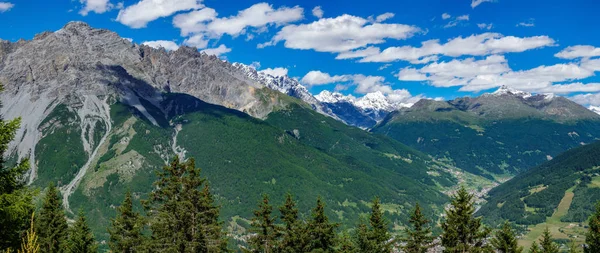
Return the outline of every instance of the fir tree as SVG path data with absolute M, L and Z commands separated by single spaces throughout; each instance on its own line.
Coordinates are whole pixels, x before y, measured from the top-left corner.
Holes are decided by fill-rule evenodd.
M 282 235 L 281 241 L 279 245 L 279 251 L 285 253 L 299 252 L 303 248 L 304 230 L 301 224 L 298 219 L 298 210 L 296 206 L 296 203 L 293 199 L 292 195 L 288 193 L 285 200 L 284 204 L 278 208 L 281 214 L 280 217 L 283 223 L 283 228 L 281 229 Z
M 540 242 L 541 249 L 540 252 L 543 253 L 558 253 L 559 251 L 559 246 L 554 243 L 548 228 L 546 226 L 546 228 L 543 233 Z
M 132 200 L 130 191 L 127 191 L 124 201 L 117 209 L 117 217 L 111 220 L 111 226 L 108 230 L 110 237 L 109 246 L 112 252 L 117 252 L 127 253 L 136 251 L 142 244 L 143 240 L 142 232 L 143 228 L 143 220 L 139 213 L 135 212 L 134 213 Z
M 68 228 L 64 212 L 61 203 L 60 195 L 56 187 L 52 184 L 50 184 L 46 192 L 39 218 L 37 220 L 36 229 L 39 235 L 40 248 L 42 252 L 49 253 L 64 252 L 66 242 L 68 233 Z
M 391 236 L 388 230 L 388 224 L 383 216 L 383 212 L 381 209 L 380 202 L 379 198 L 375 198 L 372 203 L 372 208 L 371 213 L 369 219 L 369 225 L 368 227 L 361 225 L 359 232 L 359 237 L 361 241 L 359 245 L 359 250 L 362 252 L 390 252 L 392 248 Z
M 505 221 L 501 229 L 496 232 L 494 236 L 491 240 L 491 243 L 498 253 L 521 253 L 523 250 L 523 248 L 519 246 L 516 238 L 515 233 L 508 221 Z
M 87 223 L 86 219 L 82 210 L 80 210 L 76 221 L 73 225 L 69 230 L 69 235 L 67 248 L 67 252 L 72 253 L 93 253 L 97 252 L 97 245 L 95 241 L 94 237 Z
M 254 217 L 251 222 L 252 230 L 255 234 L 249 241 L 251 248 L 251 252 L 259 253 L 266 252 L 264 253 L 274 252 L 277 247 L 277 241 L 279 237 L 279 232 L 275 225 L 275 217 L 272 217 L 272 211 L 273 207 L 270 205 L 268 195 L 264 194 L 263 198 L 259 204 L 258 210 L 254 210 Z
M 148 246 L 151 250 L 173 252 L 211 252 L 226 251 L 227 241 L 221 228 L 222 224 L 218 221 L 219 209 L 215 204 L 205 180 L 200 177 L 200 169 L 196 169 L 194 160 L 190 159 L 182 164 L 176 156 L 170 165 L 164 167 L 162 172 L 158 172 L 158 180 L 154 183 L 155 189 L 150 195 L 150 199 L 144 203 L 149 215 L 149 221 L 152 234 Z
M 356 247 L 354 243 L 352 241 L 350 235 L 347 234 L 349 233 L 344 233 L 339 237 L 338 242 L 339 240 L 339 248 L 335 251 L 338 253 L 356 253 L 358 252 Z
M 29 168 L 29 164 L 28 160 L 23 160 L 13 167 L 7 167 L 4 160 L 8 156 L 7 152 L 9 143 L 14 139 L 16 131 L 20 128 L 20 117 L 9 121 L 4 121 L 0 116 L 0 231 L 0 250 L 10 248 L 18 248 L 21 236 L 28 228 L 30 218 L 33 212 L 34 206 L 32 202 L 32 197 L 33 193 L 25 184 L 24 174 Z M 0 92 L 4 89 L 0 82 Z
M 405 232 L 406 232 L 407 237 L 403 239 L 405 245 L 403 248 L 406 253 L 426 253 L 431 246 L 433 239 L 431 235 L 431 229 L 428 225 L 429 222 L 422 213 L 421 210 L 420 205 L 417 203 L 409 221 L 412 225 L 412 229 L 406 228 Z
M 317 200 L 317 205 L 312 211 L 312 217 L 307 225 L 307 244 L 302 252 L 310 252 L 314 251 L 323 252 L 334 252 L 335 247 L 336 235 L 335 231 L 339 224 L 331 223 L 325 213 L 324 209 L 325 205 L 320 196 Z
M 441 227 L 443 231 L 441 238 L 441 243 L 444 248 L 444 252 L 448 253 L 461 252 L 492 252 L 491 247 L 484 242 L 489 234 L 489 230 L 482 225 L 481 218 L 474 218 L 475 208 L 473 204 L 473 195 L 469 194 L 464 187 L 461 187 L 457 193 L 453 198 L 451 202 L 451 207 L 446 210 L 446 218 Z
M 569 244 L 569 246 L 568 253 L 579 253 L 580 251 L 578 247 L 578 246 L 574 240 L 571 240 Z
M 589 229 L 586 235 L 586 241 L 585 239 L 586 246 L 584 249 L 584 253 L 591 253 L 600 252 L 600 201 L 596 207 L 595 213 L 590 217 L 589 222 Z
M 541 253 L 541 251 L 537 243 L 534 241 L 531 246 L 529 250 L 529 253 Z

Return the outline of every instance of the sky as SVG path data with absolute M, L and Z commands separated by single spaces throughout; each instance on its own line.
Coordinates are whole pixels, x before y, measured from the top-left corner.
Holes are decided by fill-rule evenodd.
M 369 92 L 381 92 L 396 102 L 407 102 L 424 97 L 450 99 L 492 91 L 503 85 L 535 93 L 553 93 L 568 97 L 585 106 L 600 106 L 600 35 L 597 31 L 600 1 L 592 0 L 396 0 L 329 0 L 325 1 L 307 0 L 234 0 L 0 0 L 0 39 L 15 41 L 22 39 L 31 40 L 38 32 L 58 30 L 70 21 L 85 21 L 93 27 L 112 30 L 136 43 L 173 50 L 181 46 L 192 46 L 231 62 L 241 62 L 273 75 L 286 75 L 296 78 L 314 94 L 327 90 L 360 97 Z

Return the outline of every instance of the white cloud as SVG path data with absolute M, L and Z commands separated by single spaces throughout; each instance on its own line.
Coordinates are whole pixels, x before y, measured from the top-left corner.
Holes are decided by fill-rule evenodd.
M 534 21 L 536 21 L 532 18 L 527 21 L 518 23 L 516 26 L 519 27 L 534 27 L 535 25 Z
M 585 58 L 600 56 L 600 48 L 594 47 L 595 46 L 583 45 L 578 45 L 576 46 L 570 46 L 559 52 L 559 53 L 555 54 L 555 57 L 566 59 Z
M 393 65 L 391 64 L 385 64 L 381 66 L 377 69 L 380 71 L 385 69 Z
M 219 47 L 215 48 L 211 48 L 200 51 L 209 55 L 214 55 L 218 57 L 224 54 L 231 52 L 231 48 L 227 48 L 225 45 L 221 44 Z
M 79 14 L 83 15 L 84 16 L 88 15 L 89 12 L 94 12 L 100 14 L 110 10 L 115 6 L 108 1 L 110 0 L 80 0 L 80 2 L 84 5 L 83 9 L 80 10 Z
M 122 10 L 119 13 L 116 20 L 123 24 L 132 28 L 141 28 L 146 27 L 147 24 L 152 21 L 162 17 L 168 17 L 179 11 L 202 8 L 201 0 L 141 0 L 141 1 Z
M 477 35 L 472 35 L 468 37 L 458 37 L 450 40 L 444 44 L 440 44 L 439 40 L 429 40 L 422 43 L 421 47 L 404 46 L 400 47 L 390 47 L 378 53 L 374 49 L 372 55 L 364 56 L 359 62 L 390 62 L 400 60 L 424 63 L 437 59 L 429 56 L 441 55 L 455 57 L 466 55 L 481 56 L 493 54 L 514 53 L 554 45 L 555 41 L 547 36 L 520 37 L 506 36 L 496 33 L 484 33 Z
M 397 76 L 399 80 L 404 81 L 423 81 L 427 80 L 427 75 L 420 73 L 417 69 L 409 67 L 405 68 L 403 68 L 398 74 Z
M 584 84 L 580 82 L 575 83 L 563 84 L 558 84 L 554 85 L 544 88 L 538 90 L 538 92 L 548 93 L 563 94 L 567 94 L 575 92 L 600 92 L 600 83 L 590 83 Z
M 472 0 L 471 7 L 474 8 L 481 4 L 485 2 L 494 2 L 497 0 Z
M 385 84 L 385 78 L 380 76 L 366 76 L 361 74 L 333 75 L 316 70 L 307 73 L 300 81 L 307 86 L 313 86 L 338 83 L 336 90 L 344 90 L 351 86 L 356 86 L 354 92 L 362 94 L 379 91 L 386 94 L 392 92 L 393 90 L 389 85 Z M 343 82 L 344 84 L 338 84 Z
M 261 63 L 257 61 L 253 61 L 255 62 L 252 62 L 249 66 L 255 69 L 255 70 L 260 68 L 261 67 Z
M 493 28 L 493 24 L 491 23 L 488 24 L 484 23 L 480 23 L 476 25 L 481 29 L 491 30 Z
M 203 34 L 199 34 L 192 36 L 184 40 L 183 44 L 200 49 L 206 48 L 208 46 L 208 42 L 210 42 L 206 39 L 205 38 Z
M 570 99 L 580 104 L 584 105 L 588 105 L 599 106 L 600 104 L 600 93 L 590 93 L 586 94 L 581 94 L 570 97 Z
M 469 15 L 462 15 L 457 17 L 444 26 L 444 28 L 449 28 L 457 26 L 459 24 L 464 22 L 465 21 L 469 21 Z
M 293 25 L 288 25 L 282 28 L 269 42 L 259 45 L 261 47 L 274 45 L 284 40 L 284 46 L 288 48 L 299 49 L 310 49 L 321 52 L 343 52 L 364 47 L 368 45 L 384 43 L 388 39 L 394 39 L 399 40 L 408 38 L 420 31 L 417 27 L 401 24 L 392 24 L 370 23 L 368 19 L 345 14 L 334 18 L 324 18 L 309 24 Z
M 394 13 L 388 12 L 377 16 L 375 20 L 377 22 L 382 22 L 386 20 L 394 17 L 395 15 Z
M 331 76 L 330 74 L 322 72 L 317 70 L 315 70 L 308 72 L 300 81 L 304 84 L 311 86 L 321 85 L 334 83 L 339 82 L 346 82 L 351 80 L 353 78 L 349 75 L 339 75 Z
M 162 40 L 159 40 L 155 41 L 146 41 L 141 44 L 149 46 L 157 49 L 163 48 L 168 51 L 170 51 L 177 50 L 179 47 L 175 42 L 171 41 Z
M 312 15 L 320 19 L 321 18 L 323 17 L 324 13 L 324 12 L 321 7 L 322 6 L 317 6 L 312 9 Z
M 175 16 L 173 23 L 175 27 L 180 28 L 183 36 L 186 36 L 192 33 L 205 33 L 208 37 L 219 38 L 225 34 L 236 36 L 246 33 L 248 28 L 254 28 L 260 31 L 266 31 L 267 25 L 281 25 L 300 20 L 303 18 L 303 8 L 296 6 L 291 8 L 287 7 L 282 7 L 275 9 L 269 3 L 257 3 L 246 9 L 239 11 L 237 15 L 223 18 L 216 18 L 217 14 L 213 9 L 207 8 Z
M 443 21 L 444 20 L 451 18 L 451 15 L 447 13 L 443 13 L 441 17 L 442 17 Z
M 366 47 L 368 48 L 352 51 L 343 52 L 338 54 L 335 59 L 344 59 L 361 58 L 366 57 L 372 55 L 379 54 L 381 50 L 377 47 Z
M 13 4 L 9 2 L 0 2 L 0 13 L 2 13 L 8 11 L 14 7 L 14 4 Z
M 278 77 L 283 76 L 287 76 L 288 72 L 288 70 L 287 68 L 277 67 L 275 68 L 269 68 L 259 71 L 260 72 L 271 75 L 272 76 Z

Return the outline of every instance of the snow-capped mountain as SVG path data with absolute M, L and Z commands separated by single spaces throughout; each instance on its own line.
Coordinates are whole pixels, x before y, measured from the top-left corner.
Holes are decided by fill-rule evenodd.
M 588 108 L 589 110 L 598 114 L 600 114 L 600 106 L 589 106 Z

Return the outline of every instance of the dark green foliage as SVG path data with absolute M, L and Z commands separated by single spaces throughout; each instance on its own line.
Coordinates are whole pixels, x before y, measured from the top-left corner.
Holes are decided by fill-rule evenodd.
M 579 248 L 578 249 L 578 245 L 574 242 L 576 241 L 571 241 L 569 244 L 568 253 L 579 253 L 581 252 Z
M 111 220 L 111 225 L 108 229 L 108 233 L 110 234 L 110 239 L 109 244 L 111 251 L 126 253 L 133 252 L 142 244 L 143 240 L 142 232 L 144 224 L 143 223 L 143 219 L 140 214 L 134 211 L 131 196 L 131 192 L 128 191 L 122 204 L 117 209 L 117 217 Z
M 0 118 L 0 231 L 0 251 L 9 248 L 15 249 L 19 247 L 20 237 L 28 227 L 30 218 L 34 208 L 32 201 L 33 192 L 25 186 L 25 179 L 23 175 L 29 168 L 29 164 L 28 160 L 23 160 L 14 166 L 7 166 L 6 161 L 8 145 L 14 138 L 16 132 L 20 126 L 20 118 L 9 121 L 5 121 Z M 0 92 L 3 86 L 0 83 Z
M 36 230 L 39 236 L 40 251 L 51 253 L 64 252 L 66 246 L 68 235 L 68 228 L 64 212 L 61 203 L 60 194 L 57 189 L 53 184 L 50 184 L 47 189 L 39 215 L 36 221 Z
M 475 212 L 475 208 L 473 204 L 473 195 L 468 193 L 464 187 L 461 187 L 454 197 L 451 202 L 451 207 L 446 210 L 446 216 L 444 221 L 441 226 L 443 231 L 441 238 L 441 242 L 445 253 L 472 252 L 492 252 L 491 248 L 485 241 L 490 232 L 482 223 L 480 217 L 476 218 L 473 216 Z
M 278 208 L 281 214 L 280 218 L 283 223 L 283 227 L 281 230 L 281 241 L 279 245 L 279 251 L 285 253 L 300 252 L 304 245 L 304 239 L 305 237 L 303 224 L 298 220 L 298 215 L 299 211 L 296 206 L 296 203 L 290 193 L 287 193 L 284 204 Z
M 320 197 L 317 200 L 317 205 L 312 211 L 312 218 L 308 221 L 306 230 L 307 238 L 307 244 L 302 252 L 334 252 L 336 245 L 336 233 L 335 231 L 339 224 L 330 222 L 329 219 L 325 213 L 325 204 Z
M 543 253 L 558 253 L 559 249 L 558 245 L 554 242 L 552 238 L 548 228 L 546 227 L 544 231 L 540 240 L 540 252 Z
M 402 241 L 406 244 L 402 249 L 407 253 L 426 253 L 428 249 L 432 247 L 433 236 L 431 234 L 431 229 L 429 225 L 429 220 L 427 220 L 421 211 L 420 205 L 417 203 L 414 210 L 411 215 L 409 222 L 412 226 L 411 228 L 407 227 L 405 230 L 406 236 Z
M 338 253 L 357 253 L 359 252 L 356 246 L 351 237 L 348 233 L 344 232 L 338 239 L 338 249 L 335 251 Z
M 97 252 L 97 245 L 91 230 L 88 225 L 85 217 L 83 211 L 80 210 L 76 221 L 69 230 L 69 235 L 68 242 L 66 248 L 66 252 L 71 253 L 93 253 Z
M 585 253 L 600 252 L 600 202 L 597 203 L 595 213 L 590 217 L 589 222 L 589 227 L 588 231 L 586 235 L 586 241 L 587 246 L 585 249 Z
M 531 169 L 521 174 L 493 189 L 489 193 L 488 202 L 479 210 L 478 214 L 485 217 L 486 222 L 493 224 L 501 220 L 506 220 L 526 225 L 542 223 L 554 212 L 564 195 L 566 190 L 576 185 L 581 178 L 599 172 L 595 167 L 600 165 L 600 142 L 591 144 L 572 149 L 537 167 Z M 588 188 L 587 183 L 579 183 L 575 190 L 575 196 L 567 214 L 562 220 L 567 221 L 574 221 L 583 222 L 593 211 L 593 201 L 600 200 L 598 189 Z M 525 204 L 530 207 L 535 208 L 535 213 L 525 212 Z M 534 193 L 530 192 L 533 188 L 545 187 Z
M 495 235 L 490 241 L 493 247 L 500 253 L 521 253 L 524 249 L 518 245 L 518 242 L 516 237 L 515 232 L 508 221 L 505 221 L 500 230 L 496 231 Z
M 152 234 L 149 244 L 150 249 L 158 251 L 196 252 L 223 251 L 227 243 L 221 230 L 222 223 L 218 221 L 219 209 L 214 202 L 204 179 L 200 177 L 200 170 L 195 167 L 194 159 L 190 159 L 184 163 L 180 163 L 179 158 L 175 157 L 170 165 L 164 167 L 163 171 L 158 173 L 158 179 L 154 184 L 155 188 L 146 204 L 148 210 L 150 226 Z
M 357 242 L 359 240 L 358 247 L 359 251 L 364 252 L 378 252 L 376 253 L 390 252 L 392 248 L 393 243 L 391 240 L 392 237 L 388 229 L 388 222 L 383 216 L 383 212 L 380 205 L 379 198 L 375 198 L 372 203 L 372 208 L 369 220 L 369 227 L 362 223 L 359 225 Z
M 541 248 L 540 250 L 538 243 L 534 241 L 531 246 L 528 252 L 531 253 L 541 253 Z
M 275 224 L 276 217 L 272 215 L 272 211 L 273 207 L 269 203 L 268 195 L 265 194 L 259 205 L 258 209 L 254 211 L 254 216 L 251 223 L 253 235 L 249 240 L 250 252 L 258 253 L 267 252 L 274 252 L 278 247 L 278 241 L 281 234 Z

